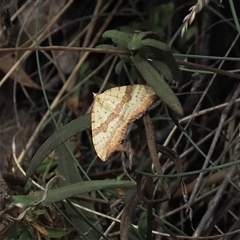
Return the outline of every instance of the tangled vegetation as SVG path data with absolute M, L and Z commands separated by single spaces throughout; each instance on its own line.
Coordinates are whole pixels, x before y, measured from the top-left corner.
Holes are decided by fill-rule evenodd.
M 236 0 L 194 1 L 172 0 L 167 1 L 143 0 L 94 1 L 80 0 L 25 1 L 0 0 L 0 213 L 0 239 L 132 239 L 217 239 L 232 240 L 240 238 L 240 191 L 239 187 L 240 141 L 240 2 Z M 93 144 L 91 126 L 91 110 L 94 99 L 93 93 L 101 93 L 108 89 L 136 84 L 149 85 L 156 94 L 154 103 L 136 114 L 129 113 L 128 128 L 119 141 L 112 143 L 110 138 L 105 147 L 114 146 L 106 161 L 101 161 L 96 154 Z M 112 107 L 105 112 L 111 116 L 103 123 L 106 127 L 97 131 L 107 132 L 109 123 L 113 124 L 118 112 Z M 128 96 L 120 101 L 124 109 Z M 142 98 L 138 105 L 144 105 Z

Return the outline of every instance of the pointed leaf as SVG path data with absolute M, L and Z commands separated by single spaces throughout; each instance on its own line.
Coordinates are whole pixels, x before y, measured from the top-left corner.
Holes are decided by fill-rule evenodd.
M 136 55 L 130 57 L 134 65 L 140 73 L 146 82 L 155 90 L 157 94 L 171 109 L 177 113 L 182 115 L 183 114 L 183 110 L 180 102 L 175 94 L 163 78 L 153 66 L 147 61 L 142 58 L 138 55 Z
M 173 76 L 171 71 L 170 69 L 164 62 L 160 61 L 154 61 L 156 60 L 150 62 L 150 64 L 160 73 L 164 76 L 164 78 L 168 80 L 169 81 L 173 80 Z
M 143 238 L 141 239 L 145 239 L 146 232 L 147 228 L 147 221 L 148 221 L 147 217 L 147 213 L 145 212 L 143 212 L 140 217 L 138 223 L 138 229 L 139 235 Z
M 167 44 L 163 42 L 153 39 L 147 38 L 148 39 L 143 39 L 142 42 L 143 45 L 147 46 L 151 46 L 151 47 L 159 49 L 163 51 L 170 51 L 170 50 Z
M 115 72 L 118 76 L 121 72 L 124 64 L 124 61 L 122 60 L 118 62 L 115 67 Z
M 118 49 L 114 46 L 107 44 L 100 44 L 102 45 L 97 45 L 95 48 L 107 50 L 114 50 Z
M 81 212 L 83 211 L 79 209 L 77 212 L 69 202 L 64 202 L 65 211 L 68 215 L 69 219 L 74 226 L 78 227 L 78 231 L 83 233 L 88 231 L 90 227 L 95 230 L 89 233 L 88 237 L 94 239 L 99 239 L 100 237 L 98 232 L 95 228 L 102 230 L 100 223 L 97 223 L 98 219 L 94 212 L 94 204 L 90 201 L 85 201 L 77 198 L 72 200 L 72 203 L 80 205 L 92 211 L 89 212 L 84 212 L 84 214 Z M 76 183 L 79 183 L 83 181 L 78 169 L 77 161 L 74 157 L 69 150 L 70 146 L 69 141 L 61 145 L 57 148 L 56 153 L 58 160 L 58 170 L 59 174 L 65 178 L 65 180 L 60 179 L 58 184 L 62 187 Z M 81 196 L 89 197 L 88 193 L 86 193 Z M 85 218 L 88 218 L 87 222 Z M 85 217 L 84 219 L 82 215 Z
M 86 115 L 81 116 L 62 127 L 59 131 L 55 133 L 43 143 L 33 157 L 27 170 L 26 175 L 27 178 L 31 177 L 34 173 L 36 169 L 39 165 L 50 153 L 67 140 L 78 133 L 87 129 L 90 128 L 90 114 L 86 114 Z
M 138 39 L 133 39 L 135 40 L 132 40 L 129 42 L 127 48 L 128 46 L 128 50 L 132 51 L 137 50 L 143 47 L 144 46 L 142 40 Z
M 27 87 L 35 88 L 37 89 L 41 89 L 41 87 L 36 84 L 29 76 L 22 67 L 18 66 L 18 67 L 14 69 L 10 75 L 10 78 Z M 11 70 L 13 65 L 15 65 L 18 60 L 14 58 L 10 55 L 7 55 L 0 58 L 0 70 L 4 72 L 6 74 Z
M 154 36 L 159 37 L 158 34 L 152 31 L 147 31 L 141 32 L 143 31 L 136 30 L 133 35 L 133 37 L 137 38 L 142 40 L 143 39 L 147 37 L 148 37 L 148 35 L 152 36 L 156 35 Z
M 45 201 L 43 202 L 50 203 L 57 202 L 62 200 L 76 195 L 99 190 L 113 188 L 133 187 L 136 183 L 132 181 L 120 180 L 111 180 L 107 179 L 109 180 L 99 180 L 84 182 L 77 183 L 66 186 L 51 190 L 50 189 L 48 193 Z
M 169 68 L 171 72 L 173 77 L 172 80 L 179 82 L 183 81 L 182 80 L 182 77 L 181 72 L 171 52 L 169 51 L 164 51 L 157 49 L 156 48 L 155 55 L 154 53 L 155 57 L 154 61 L 155 60 L 159 60 L 165 63 Z
M 164 50 L 148 45 L 152 50 L 151 51 L 154 56 L 153 55 L 153 60 L 161 61 L 165 63 L 169 68 L 172 73 L 173 77 L 173 80 L 176 81 L 180 82 L 182 79 L 181 72 L 170 50 Z M 146 35 L 148 39 L 150 39 L 162 42 L 164 41 L 155 33 L 153 32 L 148 32 L 148 34 Z
M 105 32 L 104 32 L 102 36 L 104 38 L 111 38 L 114 43 L 119 44 L 123 44 L 127 46 L 127 44 L 130 40 L 130 35 L 126 33 L 116 30 L 109 30 Z
M 178 120 L 178 119 L 174 111 L 168 107 L 167 106 L 168 113 L 173 122 L 177 127 L 180 131 L 187 133 L 187 131 L 183 128 Z
M 107 180 L 96 180 L 83 182 L 79 182 L 55 189 L 51 190 L 52 189 L 48 190 L 46 198 L 43 202 L 46 203 L 52 203 L 60 201 L 64 199 L 69 198 L 73 196 L 99 190 L 115 188 L 130 188 L 136 185 L 137 184 L 133 181 L 121 180 L 109 179 Z M 11 203 L 20 204 L 22 204 L 22 206 L 27 206 L 32 205 L 34 201 L 35 202 L 42 198 L 43 194 L 43 191 L 39 191 L 29 195 L 22 195 L 12 196 L 11 201 Z

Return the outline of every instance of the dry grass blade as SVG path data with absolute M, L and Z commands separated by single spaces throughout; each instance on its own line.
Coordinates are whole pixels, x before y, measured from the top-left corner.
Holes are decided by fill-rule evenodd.
M 186 15 L 183 21 L 183 25 L 184 24 L 181 31 L 181 36 L 183 36 L 186 32 L 189 26 L 191 25 L 195 18 L 198 13 L 202 10 L 204 6 L 208 5 L 211 0 L 198 0 L 198 2 L 196 4 L 189 8 L 189 12 L 191 12 L 187 15 Z M 222 0 L 219 1 L 222 2 Z
M 40 89 L 40 85 L 39 87 L 28 75 L 21 66 L 19 66 L 13 70 L 9 77 L 15 81 L 23 85 L 24 86 L 32 88 Z M 11 70 L 13 65 L 16 63 L 16 59 L 10 56 L 11 55 L 7 55 L 5 56 L 0 58 L 1 65 L 0 66 L 0 70 L 4 72 L 6 74 Z

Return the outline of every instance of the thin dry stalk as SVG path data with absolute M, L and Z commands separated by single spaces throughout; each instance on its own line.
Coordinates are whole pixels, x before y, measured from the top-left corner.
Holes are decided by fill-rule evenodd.
M 43 124 L 46 120 L 50 113 L 50 108 L 51 110 L 56 107 L 59 101 L 59 100 L 65 92 L 68 87 L 71 83 L 75 77 L 80 67 L 89 55 L 89 52 L 85 52 L 85 53 L 81 58 L 73 70 L 72 73 L 67 80 L 52 103 L 49 110 L 48 110 L 42 118 L 40 122 L 36 128 L 34 132 L 26 145 L 26 150 L 22 151 L 18 158 L 18 162 L 21 162 L 27 150 L 29 149 L 38 133 Z M 94 47 L 94 46 L 104 31 L 111 20 L 114 14 L 118 9 L 122 2 L 123 1 L 118 1 L 118 3 L 113 10 L 113 14 L 108 17 L 103 25 L 96 35 L 96 36 L 90 44 L 89 48 L 90 47 Z

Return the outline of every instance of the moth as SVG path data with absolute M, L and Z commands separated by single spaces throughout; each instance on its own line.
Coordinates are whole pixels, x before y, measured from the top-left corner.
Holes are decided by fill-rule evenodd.
M 93 144 L 97 154 L 100 159 L 104 161 L 108 159 L 113 152 L 117 149 L 120 143 L 124 137 L 127 127 L 129 123 L 133 122 L 144 114 L 144 113 L 153 102 L 156 98 L 156 94 L 154 90 L 149 86 L 145 85 L 140 85 L 136 84 L 134 85 L 122 86 L 109 89 L 104 92 L 100 94 L 94 94 L 94 101 L 91 115 L 92 133 Z

